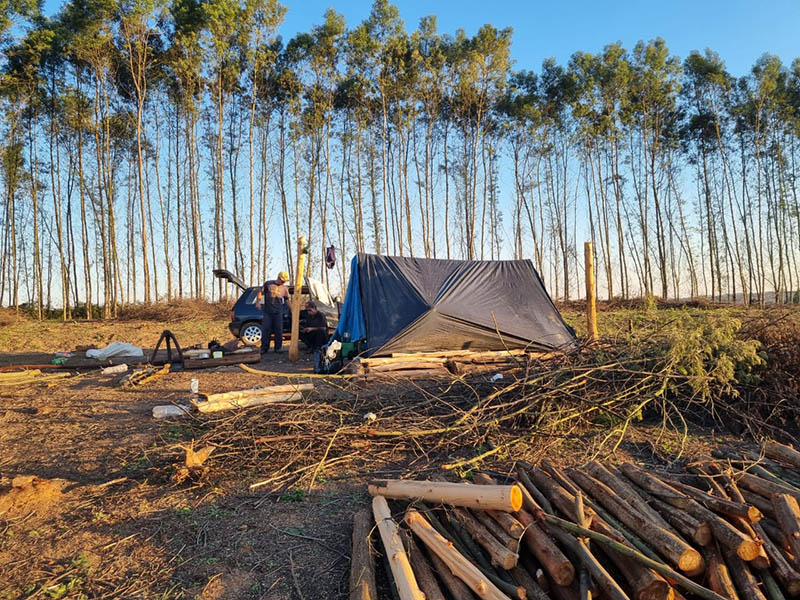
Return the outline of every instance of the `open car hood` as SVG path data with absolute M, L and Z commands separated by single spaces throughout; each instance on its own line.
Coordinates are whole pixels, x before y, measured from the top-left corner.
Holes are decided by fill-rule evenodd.
M 214 276 L 220 279 L 224 280 L 237 286 L 243 291 L 249 288 L 246 286 L 240 278 L 229 271 L 225 269 L 214 269 L 213 272 Z

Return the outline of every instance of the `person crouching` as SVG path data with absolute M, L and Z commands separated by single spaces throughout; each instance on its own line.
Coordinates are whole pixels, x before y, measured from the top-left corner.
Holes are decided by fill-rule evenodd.
M 300 332 L 300 339 L 312 352 L 317 350 L 323 346 L 328 340 L 328 328 L 326 316 L 318 310 L 316 305 L 312 300 L 305 304 L 306 312 L 305 326 Z

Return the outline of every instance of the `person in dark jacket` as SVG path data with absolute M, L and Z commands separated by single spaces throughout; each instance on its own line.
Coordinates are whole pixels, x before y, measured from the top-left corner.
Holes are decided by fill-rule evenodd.
M 262 330 L 261 353 L 269 352 L 270 339 L 274 334 L 274 352 L 280 352 L 282 347 L 283 325 L 284 307 L 289 297 L 288 289 L 285 285 L 289 277 L 288 273 L 281 271 L 275 280 L 266 281 L 259 292 L 256 302 L 256 308 L 263 308 Z
M 328 328 L 326 316 L 318 310 L 316 305 L 312 300 L 306 303 L 306 313 L 305 326 L 300 332 L 300 339 L 311 351 L 315 351 L 322 347 L 328 340 Z

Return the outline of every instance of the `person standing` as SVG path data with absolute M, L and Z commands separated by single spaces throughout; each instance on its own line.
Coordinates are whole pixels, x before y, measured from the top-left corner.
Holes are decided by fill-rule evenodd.
M 328 340 L 328 326 L 326 316 L 318 310 L 316 304 L 312 301 L 308 301 L 305 306 L 306 310 L 305 326 L 300 332 L 300 340 L 304 342 L 312 352 L 321 348 Z
M 287 272 L 281 271 L 275 280 L 266 281 L 259 292 L 256 302 L 256 308 L 263 308 L 262 331 L 261 352 L 266 353 L 269 349 L 271 336 L 274 335 L 274 352 L 280 352 L 282 345 L 284 306 L 290 295 L 286 283 L 290 277 Z

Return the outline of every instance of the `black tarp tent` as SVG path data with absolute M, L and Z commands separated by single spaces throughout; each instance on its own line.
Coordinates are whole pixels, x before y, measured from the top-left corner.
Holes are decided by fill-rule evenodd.
M 352 261 L 347 293 L 334 340 L 361 341 L 365 355 L 380 355 L 398 352 L 457 350 L 499 350 L 514 348 L 548 351 L 574 347 L 576 340 L 573 331 L 560 316 L 530 260 L 496 261 L 471 261 L 394 257 L 358 253 Z

